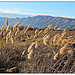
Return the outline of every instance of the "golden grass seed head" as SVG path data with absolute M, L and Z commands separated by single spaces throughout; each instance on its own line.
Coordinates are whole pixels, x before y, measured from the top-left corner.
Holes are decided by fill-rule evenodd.
M 37 34 L 39 35 L 44 31 L 42 30 Z
M 8 26 L 8 16 L 6 19 L 5 25 Z
M 33 48 L 33 46 L 37 43 L 34 42 L 29 46 L 28 51 L 29 53 Z
M 51 30 L 51 26 L 49 24 L 48 27 L 44 30 L 44 34 L 46 34 L 47 33 L 50 28 Z
M 55 31 L 57 28 L 57 26 L 55 26 L 54 29 Z
M 36 48 L 38 48 L 38 42 L 36 42 L 35 47 Z
M 6 31 L 6 28 L 4 28 L 3 31 Z
M 62 41 L 62 45 L 66 44 L 67 43 L 67 39 L 63 39 Z
M 30 27 L 30 23 L 26 29 L 25 30 L 24 32 L 25 34 Z
M 65 30 L 64 28 L 63 33 L 66 32 L 66 28 Z
M 33 50 L 31 50 L 28 55 L 28 59 L 31 59 L 32 58 Z
M 6 72 L 12 72 L 18 68 L 16 67 L 12 67 L 14 68 L 8 69 L 7 68 Z
M 2 31 L 4 28 L 4 24 L 1 29 Z
M 24 55 L 26 51 L 24 50 L 22 53 L 22 57 Z
M 71 54 L 69 55 L 73 54 L 73 51 L 72 50 L 68 50 L 68 54 Z
M 43 43 L 46 45 L 48 45 L 49 44 L 50 36 L 48 35 L 43 39 Z
M 17 27 L 18 29 L 19 27 L 20 22 L 19 22 L 13 26 L 13 31 L 16 31 Z
M 60 28 L 57 28 L 57 30 L 60 30 Z
M 59 56 L 58 53 L 56 53 L 53 58 L 55 60 L 57 60 L 58 56 Z
M 59 47 L 60 45 L 61 47 L 62 39 L 58 39 L 56 43 Z
M 52 53 L 50 52 L 47 54 L 49 58 L 50 55 Z
M 66 32 L 62 33 L 60 38 L 63 38 L 65 36 Z
M 64 54 L 67 49 L 68 43 L 66 43 L 60 50 L 60 52 L 59 50 L 60 55 Z
M 9 25 L 7 27 L 6 31 L 9 31 L 10 29 L 10 22 Z
M 39 33 L 38 32 L 37 28 L 35 31 L 35 34 Z
M 52 26 L 50 25 L 48 25 L 48 27 L 50 30 Z

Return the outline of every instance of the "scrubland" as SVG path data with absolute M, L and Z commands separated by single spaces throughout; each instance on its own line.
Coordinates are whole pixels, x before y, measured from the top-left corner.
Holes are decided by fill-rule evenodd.
M 56 26 L 55 25 L 54 30 L 51 30 L 51 25 L 47 25 L 49 26 L 45 29 L 43 30 L 29 30 L 30 26 L 30 24 L 22 30 L 19 29 L 19 22 L 13 26 L 13 29 L 11 29 L 11 26 L 9 22 L 8 24 L 8 17 L 5 22 L 5 23 L 7 27 L 5 29 L 4 24 L 2 27 L 0 33 L 0 73 L 75 73 L 75 31 L 68 31 L 65 29 L 62 31 L 58 30 L 61 29 Z

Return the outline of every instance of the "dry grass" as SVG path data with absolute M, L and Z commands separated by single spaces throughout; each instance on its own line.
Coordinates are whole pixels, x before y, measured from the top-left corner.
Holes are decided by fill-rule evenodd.
M 30 23 L 27 28 L 24 28 L 21 32 L 19 29 L 19 22 L 15 25 L 14 26 L 12 31 L 9 24 L 8 26 L 8 17 L 6 20 L 7 31 L 3 30 L 4 26 L 3 26 L 0 37 L 1 38 L 0 41 L 0 65 L 1 63 L 0 68 L 0 73 L 75 73 L 75 66 L 74 68 L 75 62 L 75 37 L 74 39 L 75 35 L 74 36 L 75 32 L 75 31 L 66 31 L 66 29 L 65 29 L 62 31 L 58 31 L 57 26 L 55 26 L 54 30 L 56 31 L 48 30 L 52 27 L 49 25 L 44 31 L 42 30 L 29 30 L 30 26 Z

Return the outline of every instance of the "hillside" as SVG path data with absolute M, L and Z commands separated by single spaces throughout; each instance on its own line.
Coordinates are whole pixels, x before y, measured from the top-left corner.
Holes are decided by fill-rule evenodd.
M 75 19 L 69 18 L 57 17 L 47 16 L 43 16 L 39 15 L 37 16 L 25 18 L 9 18 L 8 20 L 12 27 L 15 23 L 20 22 L 20 26 L 29 26 L 27 25 L 31 23 L 31 27 L 35 28 L 34 27 L 42 28 L 46 27 L 50 24 L 51 24 L 53 29 L 55 25 L 56 25 L 62 29 L 66 28 L 67 29 L 75 28 Z M 5 25 L 5 22 L 6 18 L 4 17 L 0 17 L 0 27 L 3 25 Z

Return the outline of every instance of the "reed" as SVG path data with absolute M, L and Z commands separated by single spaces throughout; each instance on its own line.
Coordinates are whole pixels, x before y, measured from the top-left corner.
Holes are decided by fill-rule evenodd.
M 50 36 L 48 34 L 43 40 L 43 42 L 45 45 L 49 45 Z
M 30 23 L 26 29 L 25 30 L 24 32 L 25 34 L 30 27 Z
M 55 31 L 57 28 L 57 26 L 55 26 L 54 29 Z
M 28 59 L 31 59 L 32 57 L 33 51 L 32 49 L 28 55 Z
M 60 50 L 60 52 L 59 50 L 60 55 L 64 54 L 67 50 L 68 43 L 66 43 Z
M 8 18 L 7 16 L 5 23 L 6 26 L 8 26 Z
M 56 53 L 53 58 L 55 60 L 57 60 L 58 57 L 58 53 Z

